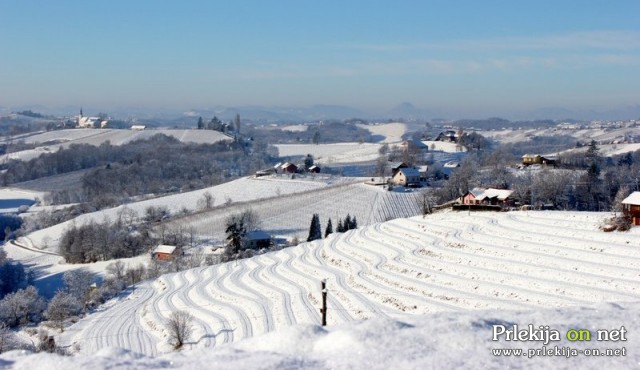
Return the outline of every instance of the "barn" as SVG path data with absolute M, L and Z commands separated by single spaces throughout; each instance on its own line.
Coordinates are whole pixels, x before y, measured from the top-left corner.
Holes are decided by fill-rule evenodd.
M 157 260 L 162 261 L 168 261 L 172 259 L 174 257 L 176 249 L 176 246 L 164 245 L 159 245 L 153 250 L 152 255 L 152 257 Z

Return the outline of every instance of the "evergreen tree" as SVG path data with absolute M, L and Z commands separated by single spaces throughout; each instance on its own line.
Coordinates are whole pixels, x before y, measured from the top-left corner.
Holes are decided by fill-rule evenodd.
M 307 170 L 311 167 L 312 167 L 314 163 L 314 159 L 312 155 L 311 154 L 307 154 L 304 161 L 305 169 Z
M 350 229 L 356 229 L 358 228 L 356 216 L 354 216 L 351 221 L 351 224 Z
M 315 240 L 322 239 L 322 233 L 321 226 L 319 218 L 319 216 L 316 212 L 312 217 L 311 223 L 309 231 L 309 235 L 307 239 L 307 241 L 311 241 Z
M 202 117 L 199 117 L 197 124 L 197 129 L 202 130 L 200 129 L 204 129 L 204 123 Z
M 343 228 L 345 232 L 351 229 L 351 225 L 352 223 L 350 214 L 347 214 L 346 218 L 345 219 L 343 224 Z
M 336 231 L 339 233 L 341 233 L 345 231 L 343 224 L 342 219 L 339 218 Z
M 331 219 L 329 219 L 327 225 L 326 230 L 325 228 L 325 233 L 324 237 L 327 238 L 328 236 L 329 235 L 333 233 L 333 230 L 332 223 Z
M 227 220 L 225 233 L 227 233 L 227 254 L 232 255 L 238 253 L 241 249 L 243 240 L 246 233 L 243 217 L 232 216 L 231 218 Z

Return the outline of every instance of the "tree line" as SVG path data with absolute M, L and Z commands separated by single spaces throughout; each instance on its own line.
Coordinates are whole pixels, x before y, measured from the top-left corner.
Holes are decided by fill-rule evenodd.
M 249 144 L 240 141 L 203 144 L 183 143 L 172 137 L 159 134 L 147 140 L 136 141 L 120 146 L 114 146 L 106 142 L 97 147 L 86 144 L 73 144 L 68 148 L 27 161 L 12 161 L 6 165 L 6 170 L 0 177 L 0 182 L 5 186 L 15 183 L 81 170 L 87 170 L 82 180 L 82 189 L 78 195 L 66 190 L 54 191 L 50 198 L 57 204 L 76 202 L 90 202 L 98 208 L 113 206 L 121 203 L 123 199 L 137 195 L 153 193 L 157 194 L 196 189 L 214 185 L 252 173 L 272 162 L 273 154 L 278 155 L 265 143 L 260 141 Z

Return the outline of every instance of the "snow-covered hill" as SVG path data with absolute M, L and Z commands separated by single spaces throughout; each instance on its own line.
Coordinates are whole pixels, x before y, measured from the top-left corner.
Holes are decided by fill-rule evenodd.
M 224 140 L 232 140 L 229 136 L 217 131 L 207 130 L 165 129 L 151 129 L 142 131 L 118 129 L 67 129 L 44 132 L 22 138 L 25 143 L 39 145 L 35 148 L 7 154 L 0 156 L 0 164 L 12 159 L 23 160 L 29 160 L 43 154 L 57 151 L 60 148 L 66 148 L 73 144 L 88 144 L 96 146 L 108 141 L 113 145 L 123 145 L 136 140 L 143 140 L 148 139 L 157 134 L 162 134 L 174 137 L 182 142 L 205 143 L 213 143 Z
M 320 318 L 320 279 L 328 279 L 328 321 L 331 326 L 369 318 L 389 320 L 446 311 L 465 312 L 469 310 L 537 310 L 553 307 L 581 306 L 605 302 L 640 302 L 640 240 L 637 229 L 627 233 L 603 233 L 597 228 L 608 214 L 568 212 L 524 212 L 490 213 L 444 212 L 421 218 L 399 219 L 331 236 L 326 239 L 239 261 L 166 275 L 136 288 L 135 292 L 109 308 L 85 318 L 58 337 L 58 342 L 65 346 L 79 345 L 82 353 L 92 354 L 108 346 L 116 346 L 151 355 L 170 351 L 164 322 L 173 311 L 186 310 L 196 317 L 192 348 L 212 347 L 299 324 L 318 325 Z M 397 327 L 388 322 L 375 330 L 393 335 Z M 591 322 L 578 320 L 562 323 L 595 329 Z M 359 335 L 344 333 L 345 343 L 364 341 Z M 451 338 L 451 348 L 466 340 L 463 335 Z M 637 316 L 637 304 L 632 312 L 619 314 L 631 320 Z M 529 316 L 544 325 L 545 315 L 541 313 Z M 477 314 L 479 318 L 494 319 L 495 315 Z M 429 351 L 445 350 L 432 343 Z M 455 321 L 454 314 L 439 317 Z M 621 320 L 620 325 L 639 325 Z
M 640 309 L 640 303 L 631 303 L 590 305 L 574 308 L 528 310 L 524 311 L 486 310 L 470 312 L 449 312 L 420 316 L 402 316 L 395 319 L 376 318 L 366 321 L 326 327 L 309 324 L 301 324 L 232 344 L 184 351 L 153 357 L 110 347 L 102 348 L 96 352 L 67 357 L 42 353 L 34 355 L 16 351 L 0 355 L 0 366 L 26 370 L 99 369 L 264 369 L 468 369 L 636 369 L 640 360 L 640 341 L 635 333 L 640 332 L 640 323 L 637 319 Z M 515 323 L 521 330 L 531 323 L 534 327 L 545 326 L 562 334 L 562 339 L 545 345 L 543 341 L 505 341 L 503 335 L 499 341 L 492 341 L 493 325 L 506 325 L 510 330 Z M 597 341 L 596 330 L 620 330 L 623 326 L 627 332 L 626 341 Z M 564 335 L 575 328 L 584 328 L 593 333 L 592 341 L 570 342 Z M 523 351 L 525 355 L 498 356 L 493 353 L 502 349 Z M 618 355 L 600 356 L 605 350 L 617 351 Z M 583 351 L 572 356 L 570 350 Z M 542 355 L 543 348 L 552 352 Z M 588 349 L 593 355 L 583 354 Z M 556 345 L 560 351 L 556 354 Z

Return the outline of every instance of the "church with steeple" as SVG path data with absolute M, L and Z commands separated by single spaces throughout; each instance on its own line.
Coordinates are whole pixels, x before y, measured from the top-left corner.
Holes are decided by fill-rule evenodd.
M 106 128 L 108 124 L 108 120 L 104 120 L 99 117 L 85 117 L 83 114 L 83 110 L 81 106 L 80 113 L 77 119 L 77 128 Z

